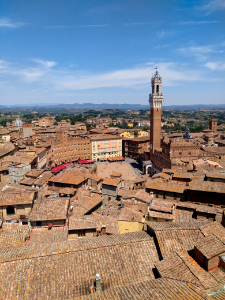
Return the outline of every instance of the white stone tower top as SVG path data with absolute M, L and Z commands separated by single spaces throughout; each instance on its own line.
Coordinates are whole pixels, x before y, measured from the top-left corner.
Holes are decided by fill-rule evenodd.
M 152 93 L 150 94 L 149 95 L 149 101 L 151 109 L 160 108 L 162 107 L 163 99 L 163 95 L 161 92 L 162 77 L 159 76 L 159 73 L 156 67 L 156 71 L 154 75 L 151 80 L 152 89 Z

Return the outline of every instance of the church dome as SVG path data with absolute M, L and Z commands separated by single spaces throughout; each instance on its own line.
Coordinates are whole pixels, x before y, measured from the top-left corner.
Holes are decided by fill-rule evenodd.
M 15 126 L 22 127 L 23 123 L 19 117 L 18 117 L 15 122 Z

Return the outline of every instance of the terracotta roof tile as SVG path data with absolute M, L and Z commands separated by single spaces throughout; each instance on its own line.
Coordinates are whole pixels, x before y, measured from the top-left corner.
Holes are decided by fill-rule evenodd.
M 47 171 L 43 173 L 38 177 L 40 178 L 37 178 L 34 182 L 35 185 L 37 185 L 41 186 L 45 184 L 45 182 L 46 184 L 48 180 L 53 176 L 51 172 L 49 171 Z
M 143 213 L 127 207 L 119 206 L 116 202 L 114 205 L 110 205 L 113 203 L 111 203 L 113 201 L 110 201 L 110 203 L 108 205 L 102 208 L 102 213 L 115 219 L 119 221 L 131 221 L 142 222 L 143 218 Z
M 52 182 L 68 184 L 73 185 L 77 185 L 81 183 L 87 179 L 88 177 L 88 173 L 89 173 L 85 168 L 83 171 L 83 168 L 75 168 L 71 170 L 70 169 L 63 173 L 60 173 L 52 177 L 49 181 Z
M 102 183 L 103 185 L 107 185 L 116 186 L 121 182 L 121 179 L 117 178 L 104 178 L 104 179 Z
M 30 237 L 29 244 L 27 245 L 46 243 L 65 242 L 67 241 L 68 237 L 68 228 L 67 226 L 64 226 L 60 227 L 53 227 L 49 230 L 48 228 L 33 228 L 31 232 L 30 233 Z
M 14 147 L 13 143 L 7 142 L 3 142 L 5 143 L 0 143 L 0 157 L 1 157 L 7 154 L 8 153 L 13 152 L 11 151 L 15 150 L 15 145 Z
M 214 223 L 207 224 L 200 227 L 200 229 L 205 236 L 207 236 L 213 234 L 218 238 L 225 244 L 225 229 L 222 225 L 221 223 L 217 222 L 212 222 Z
M 72 216 L 70 217 L 80 217 L 84 215 L 90 211 L 95 207 L 101 203 L 103 199 L 101 196 L 101 195 L 93 193 L 92 196 L 77 196 L 75 197 L 79 199 L 73 200 L 71 202 L 72 207 L 73 205 Z
M 6 249 L 16 247 L 21 247 L 25 245 L 25 241 L 29 236 L 29 230 L 28 225 L 19 225 L 18 223 L 14 223 L 12 224 L 3 224 L 1 229 L 0 230 L 0 249 Z
M 62 194 L 70 195 L 75 193 L 77 190 L 76 188 L 70 188 L 66 187 L 68 188 L 63 188 L 59 190 L 59 193 Z
M 19 194 L 19 192 L 16 193 L 15 191 L 14 193 L 6 192 L 0 193 L 0 206 L 13 205 L 28 204 L 32 204 L 33 200 L 35 196 L 35 192 L 22 192 L 22 190 Z
M 134 183 L 137 183 L 146 181 L 149 177 L 149 175 L 147 174 L 143 175 L 139 175 L 135 178 Z
M 201 181 L 192 181 L 191 183 L 190 181 L 189 188 L 190 190 L 201 191 L 209 192 L 222 193 L 224 194 L 225 192 L 225 183 L 219 182 Z
M 182 230 L 186 229 L 189 230 L 193 230 L 200 229 L 201 227 L 201 226 L 212 223 L 208 221 L 198 222 L 195 220 L 190 221 L 192 222 L 184 222 L 180 223 L 170 222 L 152 222 L 146 221 L 145 224 L 147 225 L 155 231 L 163 231 L 168 229 L 169 230 Z
M 96 228 L 96 230 L 101 230 L 102 226 L 106 228 L 106 233 L 109 234 L 118 234 L 119 230 L 117 220 L 114 219 L 109 216 L 102 215 L 98 213 L 94 213 L 91 215 L 89 215 L 78 218 L 69 219 L 69 230 L 87 229 L 92 228 Z
M 223 268 L 217 268 L 211 271 L 210 272 L 210 273 L 216 280 L 221 282 L 225 284 L 225 272 Z
M 216 237 L 216 236 L 212 234 L 205 237 L 202 237 L 199 241 L 195 243 L 195 248 L 196 248 L 208 259 L 209 259 L 222 253 L 225 252 L 225 246 L 221 241 L 221 240 Z
M 186 188 L 187 187 L 183 184 L 181 184 L 170 182 L 160 182 L 156 181 L 158 182 L 153 182 L 149 184 L 145 187 L 146 189 L 155 190 L 165 191 L 168 192 L 183 193 Z
M 148 215 L 150 216 L 148 217 L 159 218 L 171 220 L 174 220 L 174 216 L 172 214 L 168 213 L 161 212 L 155 211 L 151 211 L 153 210 L 149 211 Z
M 161 299 L 172 300 L 182 299 L 195 300 L 201 300 L 206 299 L 205 294 L 200 294 L 196 287 L 192 285 L 186 284 L 180 281 L 169 279 L 161 278 L 156 280 L 151 280 L 147 279 L 143 281 L 119 287 L 107 289 L 102 292 L 95 293 L 76 298 L 73 300 L 98 300 L 102 299 L 119 300 L 135 299 L 152 300 L 157 300 Z
M 30 177 L 25 177 L 20 183 L 20 184 L 25 185 L 32 186 L 32 185 L 35 181 L 37 179 Z
M 225 179 L 225 170 L 223 170 L 223 172 L 210 171 L 206 173 L 206 177 L 211 178 L 221 179 Z
M 33 169 L 28 173 L 26 175 L 27 177 L 31 177 L 36 178 L 41 175 L 44 171 L 44 169 L 39 170 L 37 169 Z
M 160 249 L 161 254 L 163 258 L 169 256 L 173 253 L 179 251 L 188 251 L 194 249 L 194 245 L 198 239 L 202 236 L 202 234 L 199 229 L 192 230 L 188 229 L 184 229 L 182 230 L 172 230 L 156 231 L 156 236 Z
M 157 263 L 156 267 L 161 277 L 166 278 L 174 279 L 191 284 L 207 289 L 221 285 L 212 275 L 198 265 L 198 263 L 190 256 L 186 253 L 181 252 L 177 252 L 171 256 Z
M 171 255 L 175 252 L 182 251 L 188 251 L 194 249 L 195 244 L 203 235 L 199 229 L 200 225 L 198 222 L 189 223 L 183 223 L 161 222 L 145 222 L 150 229 L 156 237 L 159 247 L 161 255 L 164 259 Z
M 113 235 L 82 240 L 64 243 L 53 243 L 48 245 L 43 244 L 31 246 L 29 244 L 20 251 L 15 251 L 5 252 L 4 262 L 0 263 L 0 271 L 2 292 L 1 297 L 7 299 L 39 299 L 43 298 L 48 299 L 67 299 L 90 294 L 90 288 L 95 280 L 95 274 L 100 274 L 102 283 L 105 289 L 112 287 L 117 287 L 143 280 L 155 279 L 152 270 L 158 258 L 153 239 L 143 232 L 136 232 L 136 233 Z M 8 261 L 6 257 L 11 257 Z
M 34 204 L 31 212 L 28 218 L 32 221 L 44 221 L 50 220 L 48 221 L 55 220 L 63 220 L 67 218 L 67 212 L 69 203 L 69 199 L 67 198 L 54 198 L 50 199 L 36 200 Z

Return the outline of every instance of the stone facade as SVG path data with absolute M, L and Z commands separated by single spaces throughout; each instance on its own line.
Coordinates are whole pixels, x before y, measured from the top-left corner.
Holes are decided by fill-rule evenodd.
M 98 161 L 102 159 L 106 159 L 111 157 L 115 157 L 122 156 L 122 137 L 114 135 L 107 135 L 101 134 L 103 135 L 93 135 L 90 137 L 92 146 L 92 159 L 96 161 Z
M 107 203 L 107 202 L 112 200 L 116 200 L 117 196 L 117 194 L 122 184 L 122 182 L 123 181 L 119 180 L 118 184 L 106 184 L 103 180 L 102 187 L 102 197 L 104 198 L 103 203 L 103 204 Z
M 29 164 L 22 164 L 18 163 L 20 164 L 15 164 L 8 167 L 9 173 L 9 182 L 11 183 L 15 183 L 19 184 L 25 177 L 25 173 L 26 174 L 31 171 L 31 165 Z
M 128 157 L 136 159 L 140 159 L 143 152 L 148 152 L 150 147 L 150 136 L 148 135 L 149 136 L 145 136 L 132 139 L 123 139 L 123 144 L 124 154 L 123 152 L 124 157 Z
M 32 134 L 32 130 L 33 128 L 32 123 L 23 123 L 23 138 L 30 137 Z
M 216 133 L 217 131 L 217 119 L 210 119 L 209 124 L 209 129 L 212 130 L 213 133 Z
M 56 135 L 57 137 L 57 141 L 52 143 L 52 152 L 51 154 L 55 163 L 55 165 L 59 165 L 63 163 L 74 161 L 76 161 L 79 159 L 91 159 L 91 142 L 89 138 L 75 138 L 69 139 L 68 136 L 67 131 L 57 131 Z

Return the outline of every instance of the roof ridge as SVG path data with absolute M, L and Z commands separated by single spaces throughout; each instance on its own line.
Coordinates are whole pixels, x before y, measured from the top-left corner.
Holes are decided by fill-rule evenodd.
M 114 247 L 118 245 L 125 244 L 129 244 L 154 241 L 148 234 L 143 232 L 139 232 L 141 236 L 137 239 L 126 239 L 121 241 L 121 235 L 125 235 L 132 238 L 133 233 L 116 234 L 109 237 L 112 239 L 116 236 L 120 238 L 112 243 L 113 244 L 108 244 L 106 240 L 105 245 L 104 242 L 105 237 L 98 237 L 90 238 L 86 245 L 83 245 L 86 243 L 80 243 L 80 241 L 75 240 L 77 241 L 56 242 L 48 244 L 48 243 L 40 245 L 40 247 L 36 245 L 27 245 L 23 247 L 8 249 L 6 249 L 11 251 L 0 250 L 0 260 L 0 264 L 11 261 L 19 260 L 23 260 L 41 257 L 50 256 L 68 253 L 72 253 L 101 248 Z M 93 242 L 93 239 L 99 239 L 95 241 L 103 240 L 103 243 L 95 243 L 94 245 L 90 245 L 91 239 Z M 29 249 L 31 256 L 24 254 L 24 249 Z M 9 257 L 3 258 L 1 256 L 5 254 L 6 251 Z M 43 253 L 40 253 L 40 248 L 45 247 Z M 15 257 L 9 252 L 16 252 Z M 75 245 L 71 250 L 74 243 Z

